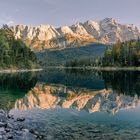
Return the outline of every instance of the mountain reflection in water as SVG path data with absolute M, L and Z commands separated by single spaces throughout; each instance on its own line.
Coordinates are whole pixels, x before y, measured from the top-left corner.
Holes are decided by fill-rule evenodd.
M 78 88 L 69 88 L 65 86 L 59 85 L 47 85 L 42 83 L 38 83 L 35 87 L 30 90 L 27 95 L 25 95 L 23 99 L 18 99 L 15 104 L 15 109 L 24 110 L 36 108 L 45 109 L 50 109 L 59 107 L 62 108 L 71 108 L 75 109 L 79 111 L 84 110 L 88 111 L 89 113 L 98 112 L 107 112 L 113 114 L 114 114 L 120 110 L 120 109 L 135 108 L 140 101 L 137 95 L 133 96 L 133 97 L 126 95 L 116 93 L 110 90 L 105 89 L 97 91 L 84 89 Z
M 53 69 L 48 69 L 48 70 L 32 73 L 34 72 L 24 73 L 4 74 L 0 74 L 0 107 L 3 109 L 10 109 L 14 108 L 14 104 L 16 104 L 16 107 L 20 109 L 25 110 L 37 107 L 38 108 L 43 108 L 45 109 L 58 107 L 65 108 L 74 108 L 79 111 L 81 110 L 85 110 L 89 112 L 102 111 L 110 112 L 114 113 L 118 111 L 119 109 L 128 107 L 129 106 L 135 106 L 134 101 L 137 105 L 137 101 L 140 94 L 140 71 L 101 71 L 87 70 Z M 55 100 L 55 102 L 52 101 Z
M 97 71 L 91 70 L 49 69 L 44 71 L 33 73 L 24 73 L 7 76 L 2 75 L 0 79 L 0 103 L 3 103 L 3 105 L 0 104 L 0 108 L 7 106 L 8 102 L 12 102 L 11 106 L 8 106 L 9 112 L 15 119 L 18 117 L 25 117 L 24 125 L 30 130 L 33 129 L 40 133 L 44 135 L 44 140 L 50 139 L 51 140 L 57 139 L 58 140 L 72 139 L 75 140 L 79 139 L 82 140 L 94 139 L 99 140 L 103 139 L 104 140 L 119 140 L 117 139 L 123 140 L 128 139 L 132 140 L 136 139 L 140 139 L 140 97 L 139 99 L 140 91 L 140 71 Z M 7 89 L 8 93 L 4 94 Z M 3 101 L 7 95 L 9 96 Z

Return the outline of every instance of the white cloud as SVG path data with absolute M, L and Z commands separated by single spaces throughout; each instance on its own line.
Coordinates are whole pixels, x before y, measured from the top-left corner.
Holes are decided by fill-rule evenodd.
M 13 25 L 15 22 L 11 20 L 7 22 L 7 25 Z

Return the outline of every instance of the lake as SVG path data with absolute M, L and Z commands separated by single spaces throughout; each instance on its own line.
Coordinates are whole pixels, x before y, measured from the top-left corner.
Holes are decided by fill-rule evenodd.
M 12 73 L 14 74 L 0 74 L 0 108 L 9 111 L 16 118 L 20 116 L 26 117 L 25 124 L 27 128 L 33 128 L 35 129 L 44 135 L 44 139 L 48 140 L 52 140 L 56 139 L 61 140 L 95 139 L 99 140 L 101 139 L 105 140 L 118 139 L 126 140 L 130 139 L 140 139 L 140 101 L 139 97 L 140 93 L 140 71 L 104 71 L 67 69 L 46 69 L 46 70 L 38 72 Z

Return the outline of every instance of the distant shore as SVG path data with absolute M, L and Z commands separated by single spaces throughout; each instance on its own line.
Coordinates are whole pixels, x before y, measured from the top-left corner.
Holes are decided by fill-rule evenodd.
M 93 70 L 108 71 L 140 71 L 140 67 L 88 67 L 90 66 L 84 67 L 70 67 L 56 66 L 49 66 L 49 67 L 37 69 L 2 69 L 1 68 L 0 73 L 18 73 L 27 72 L 31 72 L 42 71 L 48 69 L 68 69 L 83 70 Z
M 56 66 L 48 66 L 50 67 L 43 68 L 43 70 L 48 69 L 72 69 L 87 70 L 94 70 L 109 71 L 120 71 L 118 70 L 123 71 L 140 71 L 140 67 L 89 67 L 91 66 L 83 67 L 70 67 Z
M 1 68 L 0 73 L 10 73 L 23 72 L 29 72 L 42 71 L 44 69 L 2 69 Z

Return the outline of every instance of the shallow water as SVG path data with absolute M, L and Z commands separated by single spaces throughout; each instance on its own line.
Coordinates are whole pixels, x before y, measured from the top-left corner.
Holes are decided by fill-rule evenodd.
M 140 72 L 122 71 L 107 72 L 95 71 L 87 71 L 82 70 L 78 71 L 74 70 L 59 70 L 61 69 L 51 70 L 50 69 L 42 72 L 26 73 L 10 75 L 0 75 L 0 106 L 1 108 L 10 110 L 10 113 L 14 115 L 15 118 L 19 116 L 23 116 L 26 118 L 25 125 L 29 128 L 33 128 L 35 129 L 44 135 L 44 139 L 61 139 L 59 140 L 68 139 L 99 139 L 103 139 L 107 140 L 112 139 L 120 139 L 125 140 L 132 139 L 140 139 L 140 102 L 139 98 L 140 92 Z
M 121 112 L 115 116 L 109 115 L 106 113 L 98 113 L 90 114 L 84 111 L 78 112 L 72 109 L 53 109 L 51 110 L 36 110 L 21 112 L 23 113 L 16 111 L 13 110 L 12 112 L 19 112 L 16 114 L 27 117 L 28 118 L 26 121 L 28 128 L 37 128 L 35 129 L 40 131 L 38 132 L 42 132 L 42 134 L 46 135 L 46 140 L 47 138 L 54 139 L 94 139 L 116 139 L 129 139 L 140 138 L 140 125 L 139 121 L 140 121 L 139 117 L 134 117 L 132 120 L 132 115 L 129 114 L 134 113 L 133 115 L 139 115 L 139 113 L 132 111 L 133 110 L 126 112 Z M 127 115 L 131 115 L 129 119 Z

